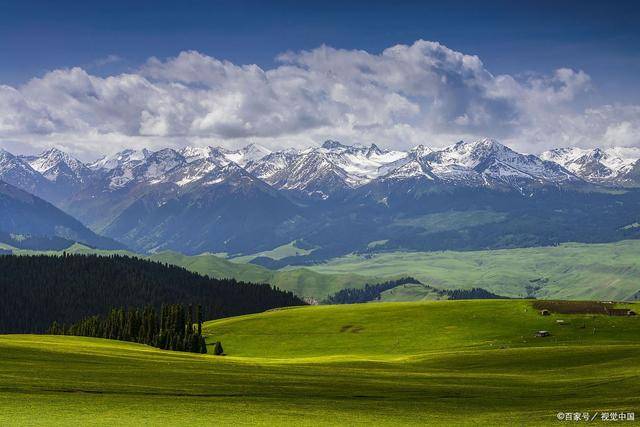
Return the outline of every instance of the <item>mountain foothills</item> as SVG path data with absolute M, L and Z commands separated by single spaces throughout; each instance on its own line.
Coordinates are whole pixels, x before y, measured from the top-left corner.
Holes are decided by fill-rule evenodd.
M 6 183 L 0 181 L 0 243 L 16 248 L 27 249 L 38 249 L 44 247 L 51 249 L 64 249 L 76 242 L 81 242 L 94 248 L 111 249 L 118 249 L 124 246 L 113 240 L 97 235 L 74 218 L 47 202 L 33 195 Z
M 236 255 L 259 253 L 296 242 L 309 250 L 303 255 L 292 255 L 276 260 L 260 256 L 251 261 L 272 267 L 313 262 L 352 252 L 369 252 L 381 250 L 466 250 L 551 245 L 566 241 L 603 242 L 639 237 L 640 195 L 640 149 L 623 148 L 586 150 L 574 148 L 551 150 L 539 156 L 521 154 L 493 140 L 484 139 L 471 142 L 461 142 L 437 151 L 421 145 L 406 152 L 385 150 L 377 146 L 347 145 L 329 140 L 319 147 L 297 150 L 272 151 L 254 144 L 235 151 L 217 147 L 189 147 L 179 150 L 125 150 L 87 165 L 54 148 L 38 156 L 18 156 L 0 150 L 0 180 L 45 199 L 89 226 L 93 230 L 140 252 L 174 250 L 189 254 L 209 252 Z M 14 232 L 9 225 L 3 231 Z

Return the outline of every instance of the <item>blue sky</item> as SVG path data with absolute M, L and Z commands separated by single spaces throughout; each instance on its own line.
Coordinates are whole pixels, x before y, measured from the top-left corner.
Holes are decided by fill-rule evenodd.
M 151 56 L 170 57 L 184 50 L 193 50 L 241 64 L 256 64 L 269 68 L 277 54 L 289 50 L 312 49 L 324 43 L 337 48 L 358 49 L 376 52 L 396 43 L 411 43 L 418 39 L 438 41 L 455 50 L 480 56 L 489 69 L 502 73 L 543 72 L 561 67 L 584 69 L 597 81 L 602 83 L 603 96 L 624 100 L 635 100 L 640 92 L 640 2 L 539 1 L 505 2 L 335 1 L 310 2 L 290 1 L 187 1 L 183 2 L 139 1 L 78 2 L 74 1 L 1 1 L 0 26 L 1 83 L 16 84 L 55 68 L 78 66 L 92 68 L 99 73 L 122 71 L 139 64 Z M 119 61 L 108 62 L 110 54 Z
M 69 131 L 82 140 L 82 134 L 75 125 L 81 118 L 57 117 L 46 109 L 56 107 L 22 87 L 35 77 L 41 78 L 51 71 L 79 67 L 90 76 L 105 77 L 127 73 L 138 74 L 152 56 L 163 62 L 186 51 L 196 51 L 205 57 L 228 61 L 234 65 L 257 64 L 264 71 L 276 69 L 283 64 L 275 58 L 284 52 L 312 51 L 323 45 L 357 54 L 360 49 L 374 56 L 395 45 L 412 46 L 418 39 L 437 42 L 454 52 L 480 57 L 484 70 L 494 76 L 507 75 L 524 84 L 518 90 L 530 99 L 541 99 L 545 90 L 558 90 L 561 85 L 571 86 L 570 109 L 559 92 L 555 95 L 563 110 L 579 115 L 604 106 L 621 104 L 635 108 L 609 114 L 626 117 L 618 123 L 604 123 L 599 131 L 601 140 L 614 129 L 630 129 L 623 138 L 626 145 L 636 145 L 636 105 L 640 104 L 640 2 L 536 1 L 397 2 L 365 1 L 340 2 L 260 1 L 192 1 L 176 2 L 146 1 L 136 2 L 0 1 L 0 83 L 21 92 L 11 94 L 10 113 L 23 120 L 24 110 L 13 108 L 20 103 L 40 106 L 32 108 L 52 123 L 42 128 L 42 117 L 23 125 L 0 123 L 0 138 L 16 144 L 33 140 L 35 136 Z M 508 117 L 529 114 L 531 107 L 522 111 L 520 99 L 493 100 L 482 106 L 491 115 L 503 115 L 498 122 L 487 119 L 486 126 L 469 126 L 471 116 L 459 105 L 476 96 L 452 88 L 441 100 L 442 89 L 435 89 L 427 98 L 439 104 L 454 99 L 455 116 L 429 117 L 428 127 L 415 110 L 411 119 L 392 120 L 388 126 L 400 125 L 429 131 L 407 137 L 407 144 L 421 138 L 443 141 L 458 134 L 473 136 L 489 132 L 498 137 L 527 145 L 551 137 L 561 144 L 598 145 L 598 138 L 589 139 L 572 129 L 553 137 L 545 130 L 529 128 L 526 136 L 507 126 L 524 126 Z M 324 125 L 325 131 L 313 133 L 313 138 L 330 133 L 332 119 L 309 120 L 306 116 L 301 122 L 284 127 L 282 133 L 251 131 L 244 132 L 219 131 L 233 125 L 222 124 L 209 133 L 178 131 L 167 123 L 155 127 L 152 135 L 175 139 L 162 143 L 185 144 L 185 138 L 208 138 L 242 144 L 249 138 L 294 137 Z M 145 127 L 139 123 L 118 127 L 111 123 L 85 123 L 78 127 L 86 134 L 90 132 L 128 137 L 151 136 L 132 129 Z M 576 73 L 571 83 L 553 74 L 560 68 L 588 74 L 588 84 Z M 257 129 L 254 119 L 241 116 L 244 128 Z M 457 119 L 457 125 L 446 129 L 442 121 Z M 403 89 L 402 96 L 411 103 L 415 96 Z M 421 112 L 428 110 L 425 100 L 416 103 Z M 397 133 L 380 137 L 385 141 L 399 138 Z M 345 131 L 336 133 L 352 139 L 357 135 Z M 323 68 L 318 63 L 302 65 L 311 69 Z M 143 107 L 135 114 L 157 113 Z M 309 129 L 300 123 L 315 122 Z M 574 89 L 577 79 L 582 90 Z M 151 81 L 156 77 L 140 74 Z M 61 86 L 50 82 L 47 88 Z M 137 144 L 153 144 L 148 140 Z

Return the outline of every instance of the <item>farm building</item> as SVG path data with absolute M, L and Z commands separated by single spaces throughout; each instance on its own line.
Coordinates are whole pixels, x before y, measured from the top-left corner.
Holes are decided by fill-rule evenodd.
M 541 315 L 544 316 L 548 316 L 550 315 L 550 311 L 547 309 L 542 309 L 540 312 Z
M 615 308 L 611 308 L 605 307 L 605 309 L 606 313 L 610 316 L 632 316 L 636 314 L 633 310 L 629 310 L 628 308 L 623 308 L 619 309 Z
M 549 331 L 541 330 L 539 331 L 537 331 L 535 335 L 537 337 L 547 337 L 551 335 Z

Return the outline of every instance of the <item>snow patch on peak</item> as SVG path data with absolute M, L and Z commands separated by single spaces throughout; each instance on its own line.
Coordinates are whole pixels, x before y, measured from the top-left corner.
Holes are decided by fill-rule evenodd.
M 289 149 L 291 150 L 286 150 L 274 152 L 256 161 L 251 161 L 246 165 L 246 169 L 256 176 L 268 182 L 272 182 L 272 178 L 281 171 L 288 167 L 299 155 L 297 151 Z
M 235 151 L 227 152 L 226 157 L 231 161 L 241 166 L 244 166 L 250 162 L 259 160 L 271 154 L 271 150 L 267 149 L 267 148 L 254 143 L 252 143 L 240 149 Z
M 436 151 L 425 156 L 425 158 L 433 168 L 434 174 L 446 181 L 462 182 L 477 185 L 484 185 L 496 181 L 512 185 L 518 180 L 523 180 L 547 183 L 556 183 L 568 181 L 579 181 L 579 179 L 566 170 L 554 163 L 544 161 L 536 156 L 521 154 L 492 139 L 486 138 L 468 143 L 461 141 L 440 151 Z
M 180 153 L 185 159 L 189 163 L 199 160 L 208 159 L 219 156 L 216 154 L 224 155 L 219 150 L 215 148 L 210 146 L 202 147 L 189 146 L 182 149 Z
M 412 158 L 400 166 L 388 172 L 383 178 L 384 180 L 393 179 L 398 179 L 396 180 L 415 178 L 423 177 L 433 182 L 436 178 L 433 173 L 430 165 L 419 158 Z
M 500 159 L 508 160 L 513 159 L 518 156 L 522 156 L 494 140 L 486 138 L 472 142 L 461 141 L 440 151 L 431 153 L 428 157 L 431 160 L 443 165 L 453 164 L 470 168 L 474 168 L 489 157 L 493 156 Z
M 35 157 L 31 157 L 28 162 L 33 169 L 43 174 L 45 174 L 55 168 L 58 168 L 62 166 L 66 166 L 72 171 L 78 173 L 83 171 L 87 168 L 83 163 L 71 156 L 55 148 L 52 148 Z
M 421 158 L 435 151 L 429 147 L 428 147 L 421 144 L 414 147 L 409 150 L 408 155 L 409 156 L 413 158 Z
M 149 156 L 144 163 L 138 167 L 144 169 L 142 174 L 146 179 L 156 180 L 160 178 L 168 172 L 181 165 L 186 163 L 185 158 L 179 153 L 172 149 L 168 148 L 156 152 Z
M 593 182 L 605 182 L 618 180 L 631 170 L 636 162 L 640 159 L 640 149 L 636 148 L 613 147 L 603 150 L 599 148 L 591 149 L 586 149 L 575 147 L 566 147 L 547 151 L 541 154 L 541 158 L 558 164 L 584 179 Z
M 0 158 L 5 159 L 15 158 L 15 156 L 13 154 L 6 150 L 0 147 Z
M 128 149 L 119 152 L 112 155 L 106 156 L 91 164 L 88 167 L 93 170 L 113 170 L 122 166 L 133 163 L 137 164 L 143 161 L 153 153 L 146 149 L 138 150 Z

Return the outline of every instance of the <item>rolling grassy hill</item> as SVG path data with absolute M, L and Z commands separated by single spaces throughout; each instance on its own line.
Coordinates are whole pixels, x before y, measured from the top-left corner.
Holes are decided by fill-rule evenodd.
M 566 243 L 559 246 L 464 252 L 447 251 L 439 252 L 396 252 L 347 256 L 309 267 L 313 271 L 328 274 L 366 274 L 379 277 L 395 277 L 402 274 L 414 277 L 426 284 L 448 289 L 481 287 L 499 295 L 514 297 L 534 296 L 538 298 L 577 299 L 603 299 L 622 300 L 629 299 L 640 290 L 640 240 L 628 240 L 614 243 L 594 244 Z
M 423 284 L 412 283 L 408 284 L 405 284 L 385 291 L 381 293 L 379 301 L 384 302 L 403 302 L 446 299 L 431 287 Z
M 283 258 L 298 256 L 305 256 L 310 254 L 317 248 L 312 246 L 308 248 L 298 246 L 306 246 L 301 244 L 297 241 L 293 241 L 287 244 L 282 245 L 271 250 L 256 253 L 232 258 L 230 259 L 234 262 L 248 262 L 259 257 L 267 257 L 276 260 L 285 259 Z
M 341 273 L 337 274 L 316 272 L 307 268 L 298 268 L 287 270 L 271 270 L 261 266 L 246 263 L 234 262 L 208 254 L 189 256 L 174 252 L 164 252 L 150 255 L 149 259 L 181 266 L 200 274 L 204 274 L 214 277 L 227 277 L 255 283 L 269 283 L 281 289 L 293 291 L 299 296 L 319 299 L 348 287 L 360 287 L 367 283 L 373 283 L 380 279 L 363 274 L 349 273 Z
M 428 425 L 554 425 L 557 412 L 636 411 L 640 404 L 640 347 L 638 318 L 583 315 L 539 316 L 528 301 L 444 301 L 440 302 L 372 304 L 294 308 L 208 322 L 205 328 L 210 340 L 221 339 L 228 356 L 222 357 L 162 351 L 136 344 L 88 338 L 21 335 L 0 336 L 0 425 L 190 425 Z M 552 332 L 551 338 L 533 338 L 533 332 L 544 327 Z M 555 322 L 560 318 L 570 323 L 561 326 Z
M 334 360 L 341 358 L 349 359 L 354 357 L 381 360 L 416 360 L 442 352 L 542 347 L 606 345 L 611 344 L 640 344 L 640 318 L 581 315 L 540 316 L 528 300 L 476 300 L 450 301 L 446 300 L 414 303 L 394 303 L 339 305 L 278 309 L 259 314 L 222 319 L 205 323 L 203 331 L 224 343 L 225 352 L 231 356 L 282 358 L 329 357 Z M 553 335 L 549 340 L 533 338 L 536 330 L 549 330 Z M 569 324 L 557 325 L 556 319 L 565 319 Z
M 233 277 L 241 280 L 267 282 L 305 297 L 310 297 L 320 300 L 331 294 L 348 287 L 362 287 L 366 283 L 378 283 L 399 277 L 412 276 L 426 284 L 445 289 L 466 289 L 481 287 L 499 295 L 520 298 L 530 296 L 549 299 L 597 299 L 628 300 L 640 291 L 640 240 L 629 240 L 613 243 L 596 244 L 568 243 L 550 247 L 523 248 L 483 251 L 394 252 L 345 256 L 302 268 L 292 267 L 274 271 L 257 265 L 233 262 L 211 255 L 187 256 L 172 252 L 150 255 L 152 259 L 179 265 L 199 273 L 220 277 Z M 432 298 L 430 293 L 414 287 L 406 287 L 383 295 L 383 301 L 415 301 Z

